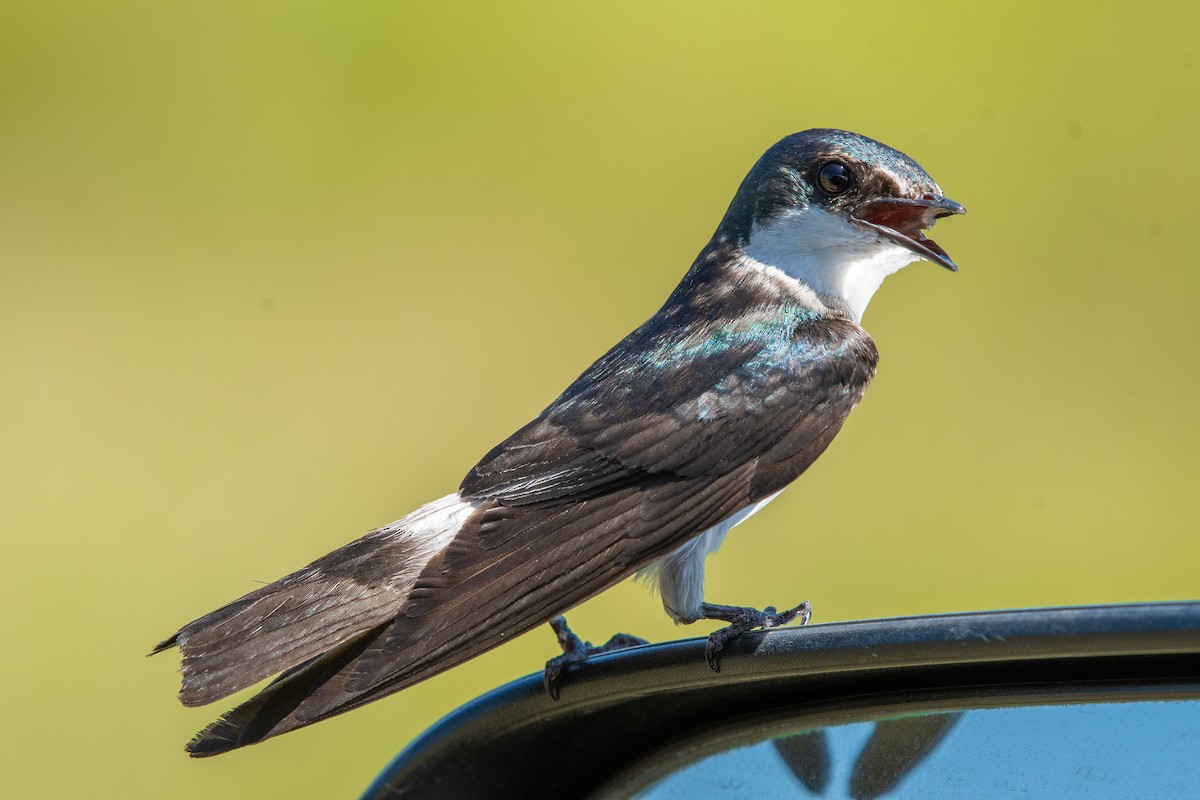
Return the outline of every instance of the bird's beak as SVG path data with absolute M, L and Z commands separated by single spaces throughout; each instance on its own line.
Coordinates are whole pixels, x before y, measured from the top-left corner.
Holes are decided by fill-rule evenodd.
M 920 198 L 887 198 L 872 200 L 862 204 L 851 213 L 856 222 L 897 243 L 921 257 L 952 271 L 957 271 L 957 267 L 942 248 L 934 241 L 925 237 L 923 231 L 931 227 L 938 218 L 967 212 L 961 204 L 940 195 L 927 194 Z

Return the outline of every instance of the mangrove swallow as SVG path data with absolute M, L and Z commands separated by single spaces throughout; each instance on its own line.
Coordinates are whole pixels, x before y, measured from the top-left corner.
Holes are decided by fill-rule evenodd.
M 567 653 L 547 666 L 547 688 L 563 665 L 587 653 L 557 616 L 636 572 L 653 582 L 669 615 L 680 624 L 711 618 L 728 624 L 710 637 L 707 655 L 715 669 L 719 648 L 740 632 L 808 620 L 808 603 L 780 612 L 706 603 L 702 597 L 705 560 L 735 526 L 760 509 L 807 469 L 829 445 L 875 374 L 879 353 L 859 321 L 883 278 L 919 259 L 957 270 L 945 251 L 923 233 L 938 218 L 963 212 L 913 159 L 876 141 L 846 131 L 819 129 L 790 135 L 766 151 L 746 176 L 715 233 L 661 309 L 593 364 L 536 418 L 493 449 L 468 473 L 457 490 L 183 627 L 153 651 L 179 646 L 182 654 L 182 702 L 189 707 L 213 702 L 278 673 L 277 680 L 198 734 L 186 748 L 194 757 L 217 754 L 328 718 L 422 681 L 552 619 Z

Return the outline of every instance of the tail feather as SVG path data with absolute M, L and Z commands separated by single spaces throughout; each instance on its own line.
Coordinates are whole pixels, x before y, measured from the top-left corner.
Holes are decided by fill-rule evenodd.
M 295 718 L 297 710 L 311 702 L 313 698 L 337 687 L 337 679 L 389 625 L 385 623 L 364 633 L 329 652 L 285 672 L 254 697 L 231 710 L 196 734 L 184 749 L 193 757 L 208 757 L 242 747 L 307 724 Z
M 181 701 L 188 706 L 202 705 L 225 697 L 277 673 L 310 666 L 325 659 L 324 654 L 346 643 L 360 640 L 363 634 L 397 616 L 424 566 L 456 532 L 476 505 L 451 495 L 424 506 L 403 519 L 365 535 L 276 582 L 256 590 L 182 627 L 177 633 L 155 646 L 152 655 L 178 645 L 182 655 Z

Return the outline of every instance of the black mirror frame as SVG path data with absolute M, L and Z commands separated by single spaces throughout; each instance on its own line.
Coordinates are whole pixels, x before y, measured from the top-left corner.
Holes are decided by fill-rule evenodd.
M 466 704 L 424 733 L 393 760 L 362 796 L 367 800 L 415 797 L 493 798 L 622 796 L 661 771 L 746 739 L 747 731 L 802 724 L 812 727 L 902 713 L 1016 705 L 1200 697 L 1200 601 L 985 612 L 837 623 L 748 634 L 734 641 L 722 656 L 720 675 L 705 665 L 702 638 L 664 643 L 601 655 L 566 674 L 560 701 L 547 698 L 538 674 L 515 681 Z

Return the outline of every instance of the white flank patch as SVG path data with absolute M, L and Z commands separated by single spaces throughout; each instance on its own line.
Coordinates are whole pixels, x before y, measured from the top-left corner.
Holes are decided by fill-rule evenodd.
M 689 623 L 700 618 L 700 609 L 703 599 L 704 568 L 707 556 L 716 552 L 731 529 L 747 519 L 777 497 L 780 491 L 739 511 L 638 573 L 638 577 L 651 581 L 662 598 L 665 610 L 676 622 Z
M 859 323 L 871 298 L 886 277 L 920 258 L 917 254 L 843 217 L 811 205 L 808 209 L 786 212 L 762 227 L 755 225 L 745 246 L 746 266 L 769 271 L 775 270 L 807 286 L 819 296 L 835 298 L 845 305 Z
M 482 501 L 466 501 L 457 492 L 424 505 L 405 517 L 381 528 L 380 532 L 402 539 L 410 540 L 413 545 L 413 557 L 404 566 L 403 574 L 398 576 L 396 582 L 401 585 L 414 582 L 429 561 L 449 544 L 470 515 L 482 505 Z

